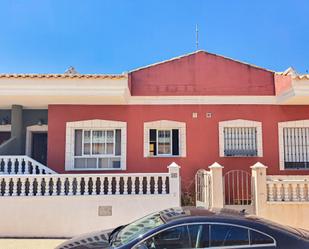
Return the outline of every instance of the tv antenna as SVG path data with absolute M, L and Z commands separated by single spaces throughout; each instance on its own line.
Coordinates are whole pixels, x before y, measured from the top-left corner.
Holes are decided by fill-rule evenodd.
M 199 38 L 198 34 L 199 32 L 198 28 L 198 24 L 196 24 L 196 50 L 200 49 L 199 48 Z

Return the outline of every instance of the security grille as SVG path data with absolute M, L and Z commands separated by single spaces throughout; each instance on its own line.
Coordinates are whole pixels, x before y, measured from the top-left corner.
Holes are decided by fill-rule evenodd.
M 284 164 L 286 169 L 301 168 L 305 168 L 305 169 L 309 168 L 309 127 L 305 127 L 307 128 L 283 128 L 284 155 Z
M 257 131 L 255 127 L 227 127 L 225 128 L 224 129 L 224 155 L 227 156 L 242 156 L 244 157 L 257 156 Z

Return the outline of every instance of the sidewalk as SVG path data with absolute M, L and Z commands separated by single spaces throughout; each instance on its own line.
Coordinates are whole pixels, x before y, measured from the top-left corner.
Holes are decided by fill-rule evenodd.
M 60 244 L 66 240 L 64 239 L 0 239 L 0 249 L 53 249 Z

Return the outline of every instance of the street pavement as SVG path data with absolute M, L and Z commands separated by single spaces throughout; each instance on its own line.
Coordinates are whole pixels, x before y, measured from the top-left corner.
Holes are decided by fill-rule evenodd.
M 53 249 L 58 245 L 65 241 L 64 239 L 0 239 L 0 249 Z

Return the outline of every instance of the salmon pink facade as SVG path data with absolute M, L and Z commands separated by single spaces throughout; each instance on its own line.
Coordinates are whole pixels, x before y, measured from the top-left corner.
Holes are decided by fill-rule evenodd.
M 202 51 L 197 52 L 135 70 L 124 75 L 108 76 L 70 74 L 66 75 L 32 78 L 33 81 L 51 82 L 48 89 L 43 83 L 39 87 L 40 93 L 21 97 L 17 104 L 32 109 L 47 109 L 48 117 L 45 122 L 47 135 L 47 166 L 59 173 L 165 172 L 167 167 L 171 162 L 175 162 L 181 166 L 181 174 L 183 187 L 193 186 L 194 176 L 198 169 L 207 167 L 216 161 L 224 166 L 225 172 L 235 169 L 248 171 L 253 164 L 260 162 L 268 166 L 268 174 L 278 175 L 283 174 L 308 174 L 309 166 L 309 75 L 298 75 L 292 68 L 282 74 Z

